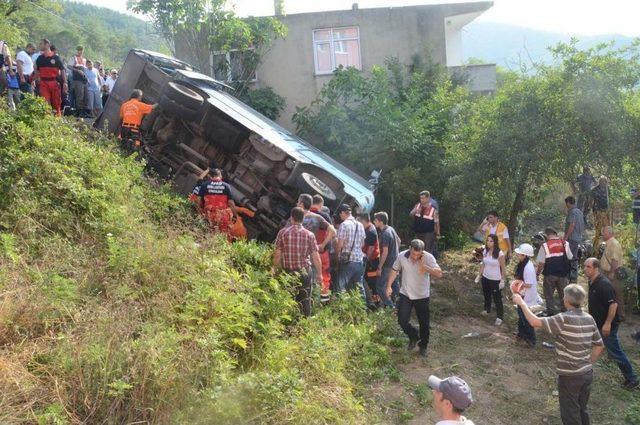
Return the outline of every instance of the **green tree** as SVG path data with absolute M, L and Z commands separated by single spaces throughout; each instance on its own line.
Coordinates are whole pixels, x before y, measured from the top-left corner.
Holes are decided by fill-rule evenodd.
M 130 0 L 129 8 L 137 13 L 143 13 L 151 16 L 157 28 L 168 42 L 175 56 L 186 57 L 192 60 L 201 70 L 208 69 L 210 65 L 210 55 L 218 53 L 241 52 L 236 57 L 238 66 L 229 62 L 225 55 L 221 55 L 222 60 L 218 61 L 213 71 L 225 72 L 233 67 L 235 71 L 239 71 L 232 82 L 240 97 L 248 90 L 251 77 L 260 65 L 261 59 L 270 47 L 273 39 L 286 36 L 286 27 L 277 19 L 270 17 L 257 17 L 241 18 L 237 16 L 226 0 Z M 187 52 L 179 51 L 178 46 Z
M 556 62 L 553 66 L 537 66 L 535 74 L 510 74 L 493 97 L 480 98 L 454 138 L 461 142 L 452 147 L 457 177 L 450 181 L 450 190 L 460 194 L 461 211 L 469 217 L 493 208 L 501 209 L 508 214 L 509 231 L 514 232 L 520 213 L 550 184 L 559 180 L 569 182 L 573 180 L 581 164 L 589 163 L 598 171 L 609 175 L 622 173 L 630 152 L 638 149 L 637 128 L 638 122 L 630 103 L 636 96 L 634 92 L 640 78 L 637 44 L 621 49 L 605 44 L 583 51 L 577 49 L 574 41 L 568 44 L 560 44 L 552 49 Z
M 467 101 L 467 90 L 453 83 L 445 69 L 440 65 L 416 58 L 411 66 L 404 66 L 396 59 L 388 59 L 384 67 L 375 66 L 369 75 L 352 68 L 336 70 L 334 77 L 324 87 L 316 100 L 308 107 L 299 108 L 293 118 L 299 132 L 310 139 L 320 148 L 349 165 L 363 175 L 367 175 L 374 169 L 383 169 L 384 180 L 379 189 L 376 208 L 392 211 L 395 205 L 403 205 L 404 209 L 396 214 L 395 224 L 406 233 L 409 225 L 407 206 L 416 201 L 418 192 L 428 187 L 438 197 L 443 196 L 447 177 L 445 158 L 451 132 Z

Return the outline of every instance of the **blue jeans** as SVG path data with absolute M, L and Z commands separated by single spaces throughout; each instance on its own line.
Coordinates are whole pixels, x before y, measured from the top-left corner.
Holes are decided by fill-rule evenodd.
M 349 291 L 357 287 L 366 303 L 366 294 L 362 283 L 364 272 L 364 266 L 362 262 L 349 262 L 340 264 L 337 276 L 337 289 L 338 293 Z
M 632 365 L 621 347 L 619 339 L 617 335 L 618 329 L 618 324 L 611 325 L 611 331 L 608 337 L 603 337 L 603 341 L 608 354 L 617 364 L 626 380 L 632 382 L 636 382 L 638 379 L 637 375 L 634 373 Z M 602 333 L 601 328 L 600 331 Z
M 526 341 L 530 341 L 534 346 L 536 342 L 536 337 L 535 330 L 529 323 L 520 307 L 517 307 L 517 312 L 519 317 L 518 324 L 518 334 L 522 339 Z
M 385 307 L 394 307 L 394 303 L 393 300 L 397 299 L 399 292 L 399 280 L 397 276 L 392 285 L 392 299 L 388 298 L 386 293 L 387 283 L 390 274 L 393 268 L 390 267 L 382 267 L 381 274 L 378 278 L 376 287 L 376 291 L 380 297 L 382 302 Z

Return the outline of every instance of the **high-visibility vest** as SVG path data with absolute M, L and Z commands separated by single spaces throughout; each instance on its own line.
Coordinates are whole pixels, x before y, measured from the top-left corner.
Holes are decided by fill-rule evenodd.
M 504 230 L 508 229 L 505 224 L 499 221 L 496 227 L 495 233 L 498 238 L 498 243 L 500 250 L 504 252 L 505 254 L 509 252 L 509 242 L 503 238 Z M 489 225 L 485 232 L 485 239 L 491 234 L 491 230 L 492 226 Z
M 569 272 L 569 263 L 566 254 L 565 242 L 560 239 L 550 239 L 543 244 L 541 249 L 544 249 L 545 253 L 545 259 L 543 271 L 543 275 L 548 276 L 566 277 Z
M 417 210 L 416 214 L 414 216 L 414 224 L 413 228 L 415 233 L 431 233 L 435 231 L 435 217 L 436 209 L 430 204 L 424 207 L 420 204 L 416 206 Z

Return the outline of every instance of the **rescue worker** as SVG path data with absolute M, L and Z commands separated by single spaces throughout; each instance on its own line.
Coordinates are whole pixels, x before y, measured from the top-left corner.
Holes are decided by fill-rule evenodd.
M 425 190 L 419 193 L 419 203 L 415 205 L 410 214 L 414 221 L 413 228 L 416 239 L 422 240 L 425 246 L 425 250 L 435 256 L 438 236 L 440 236 L 440 230 L 439 215 L 437 210 L 431 202 L 431 197 L 430 192 Z
M 230 234 L 232 241 L 241 240 L 246 240 L 248 236 L 247 230 L 244 224 L 243 220 L 243 216 L 253 218 L 256 213 L 250 209 L 242 207 L 236 207 L 236 215 L 232 218 L 232 222 L 230 230 Z
M 39 93 L 52 107 L 57 115 L 60 116 L 62 109 L 62 94 L 68 93 L 68 87 L 65 67 L 59 56 L 53 53 L 51 49 L 51 42 L 47 39 L 42 39 L 40 43 L 40 49 L 42 53 L 38 57 L 34 66 L 34 86 L 37 84 L 39 88 Z M 58 81 L 59 76 L 63 83 L 61 87 Z
M 498 238 L 500 250 L 504 252 L 506 256 L 505 260 L 508 262 L 512 255 L 512 245 L 511 247 L 509 232 L 507 226 L 499 220 L 498 212 L 491 210 L 481 224 L 478 230 L 484 233 L 485 240 L 491 234 L 495 234 Z
M 198 195 L 200 199 L 200 205 L 211 227 L 213 232 L 225 233 L 230 241 L 232 240 L 231 231 L 232 221 L 233 217 L 237 215 L 235 203 L 231 197 L 231 186 L 227 183 L 222 181 L 222 174 L 221 170 L 216 168 L 210 171 L 211 178 L 205 181 L 200 185 Z
M 136 88 L 132 93 L 129 100 L 121 105 L 120 110 L 121 127 L 120 138 L 124 143 L 128 140 L 134 140 L 134 146 L 131 148 L 136 148 L 140 146 L 140 138 L 141 140 L 140 127 L 142 121 L 147 114 L 151 113 L 157 104 L 152 105 L 142 102 L 143 92 Z

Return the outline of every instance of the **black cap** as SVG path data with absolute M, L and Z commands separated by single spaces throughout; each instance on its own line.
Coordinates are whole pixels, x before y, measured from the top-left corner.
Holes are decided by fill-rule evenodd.
M 339 214 L 343 212 L 351 212 L 351 207 L 347 204 L 341 204 L 337 209 L 336 213 Z

